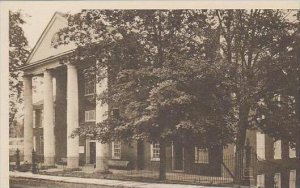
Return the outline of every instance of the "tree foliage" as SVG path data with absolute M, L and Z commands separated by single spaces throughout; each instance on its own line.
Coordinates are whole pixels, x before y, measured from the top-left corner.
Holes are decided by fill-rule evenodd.
M 245 143 L 247 130 L 254 128 L 259 128 L 276 138 L 288 138 L 290 142 L 295 142 L 296 136 L 294 130 L 298 125 L 295 114 L 296 82 L 295 76 L 298 65 L 295 58 L 295 44 L 296 26 L 289 18 L 293 11 L 273 10 L 84 10 L 80 13 L 69 17 L 69 26 L 60 33 L 60 43 L 74 42 L 79 46 L 73 61 L 82 62 L 97 61 L 96 71 L 106 67 L 108 71 L 109 83 L 108 91 L 97 97 L 113 107 L 118 107 L 121 112 L 119 117 L 111 117 L 96 126 L 80 127 L 73 135 L 83 135 L 92 134 L 102 142 L 108 142 L 115 139 L 128 140 L 146 140 L 152 142 L 157 141 L 161 143 L 179 139 L 187 143 L 199 143 L 199 145 L 217 145 L 222 146 L 235 141 L 237 145 L 237 150 L 243 150 Z
M 19 69 L 25 62 L 29 54 L 28 42 L 24 34 L 22 27 L 22 25 L 26 23 L 20 11 L 15 12 L 11 11 L 9 13 L 9 93 L 9 100 L 10 98 L 9 105 L 9 125 L 11 126 L 15 120 L 16 115 L 19 109 L 22 102 L 22 96 L 21 98 L 23 88 L 22 77 L 22 73 Z
M 65 29 L 61 37 L 66 42 L 75 40 L 79 47 L 77 54 L 79 59 L 99 60 L 100 67 L 108 66 L 111 87 L 102 98 L 107 102 L 120 108 L 122 112 L 118 119 L 109 118 L 98 126 L 96 130 L 92 127 L 82 127 L 77 133 L 87 134 L 89 132 L 96 134 L 98 139 L 105 142 L 115 139 L 129 140 L 134 139 L 144 139 L 150 141 L 171 140 L 180 136 L 191 141 L 195 139 L 204 144 L 225 144 L 232 141 L 232 130 L 233 114 L 231 110 L 230 93 L 224 84 L 225 80 L 215 74 L 226 69 L 218 59 L 217 52 L 218 30 L 208 24 L 206 11 L 176 10 L 167 10 L 163 11 L 153 10 L 132 11 L 116 10 L 112 11 L 102 10 L 84 10 L 84 12 L 69 18 L 69 28 Z

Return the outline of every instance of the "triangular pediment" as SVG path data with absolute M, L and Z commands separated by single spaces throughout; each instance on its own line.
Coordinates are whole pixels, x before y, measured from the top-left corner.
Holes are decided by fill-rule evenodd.
M 76 48 L 75 44 L 61 45 L 56 48 L 53 45 L 53 41 L 56 36 L 56 34 L 59 30 L 64 28 L 68 26 L 67 18 L 66 18 L 62 13 L 56 12 L 40 37 L 32 51 L 27 61 L 27 64 L 31 64 L 38 61 L 51 57 L 59 55 L 74 49 Z

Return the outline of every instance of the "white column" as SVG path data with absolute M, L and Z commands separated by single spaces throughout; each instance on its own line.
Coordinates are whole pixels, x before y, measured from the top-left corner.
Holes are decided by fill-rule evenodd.
M 72 133 L 75 129 L 79 127 L 79 123 L 78 100 L 78 83 L 77 70 L 75 66 L 71 64 L 68 64 L 67 67 L 67 167 L 70 168 L 77 168 L 79 165 L 79 139 L 78 137 L 72 138 L 70 137 Z
M 25 112 L 24 117 L 24 161 L 26 161 L 31 164 L 32 160 L 33 140 L 33 113 L 32 94 L 32 78 L 30 77 L 24 77 L 24 108 Z
M 99 142 L 96 142 L 96 170 L 99 171 L 107 171 L 108 169 L 108 165 L 109 149 L 108 144 L 103 144 Z M 104 121 L 107 117 L 108 106 L 106 103 L 102 104 L 102 101 L 96 101 L 96 123 L 98 123 Z M 98 95 L 100 94 L 107 89 L 108 86 L 107 81 L 108 83 L 107 76 L 99 82 L 99 78 L 96 78 L 96 94 Z M 104 70 L 106 75 L 107 73 L 105 69 Z
M 55 163 L 55 145 L 54 124 L 54 113 L 53 92 L 53 78 L 51 73 L 50 70 L 45 70 L 44 75 L 44 92 L 43 90 L 44 98 L 44 112 L 43 110 L 44 124 L 43 132 L 44 138 L 44 161 L 45 165 L 54 165 Z

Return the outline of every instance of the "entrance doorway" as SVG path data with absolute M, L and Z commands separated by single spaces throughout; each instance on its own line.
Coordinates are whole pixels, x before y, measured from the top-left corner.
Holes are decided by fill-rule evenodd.
M 180 171 L 184 170 L 184 149 L 182 145 L 183 144 L 178 143 L 174 143 L 173 146 L 173 169 L 176 170 L 180 170 Z
M 90 164 L 95 164 L 96 162 L 96 142 L 90 142 Z

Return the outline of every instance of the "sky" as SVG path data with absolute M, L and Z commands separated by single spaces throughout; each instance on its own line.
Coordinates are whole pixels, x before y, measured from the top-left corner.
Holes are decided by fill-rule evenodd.
M 33 48 L 39 38 L 49 22 L 52 17 L 56 11 L 57 11 L 65 13 L 75 13 L 80 11 L 80 9 L 76 10 L 74 9 L 70 10 L 64 9 L 63 8 L 59 9 L 55 8 L 56 9 L 46 8 L 41 8 L 33 7 L 35 8 L 22 9 L 23 15 L 24 13 L 24 18 L 27 23 L 22 26 L 24 31 L 25 36 L 26 36 L 29 43 L 30 48 Z

